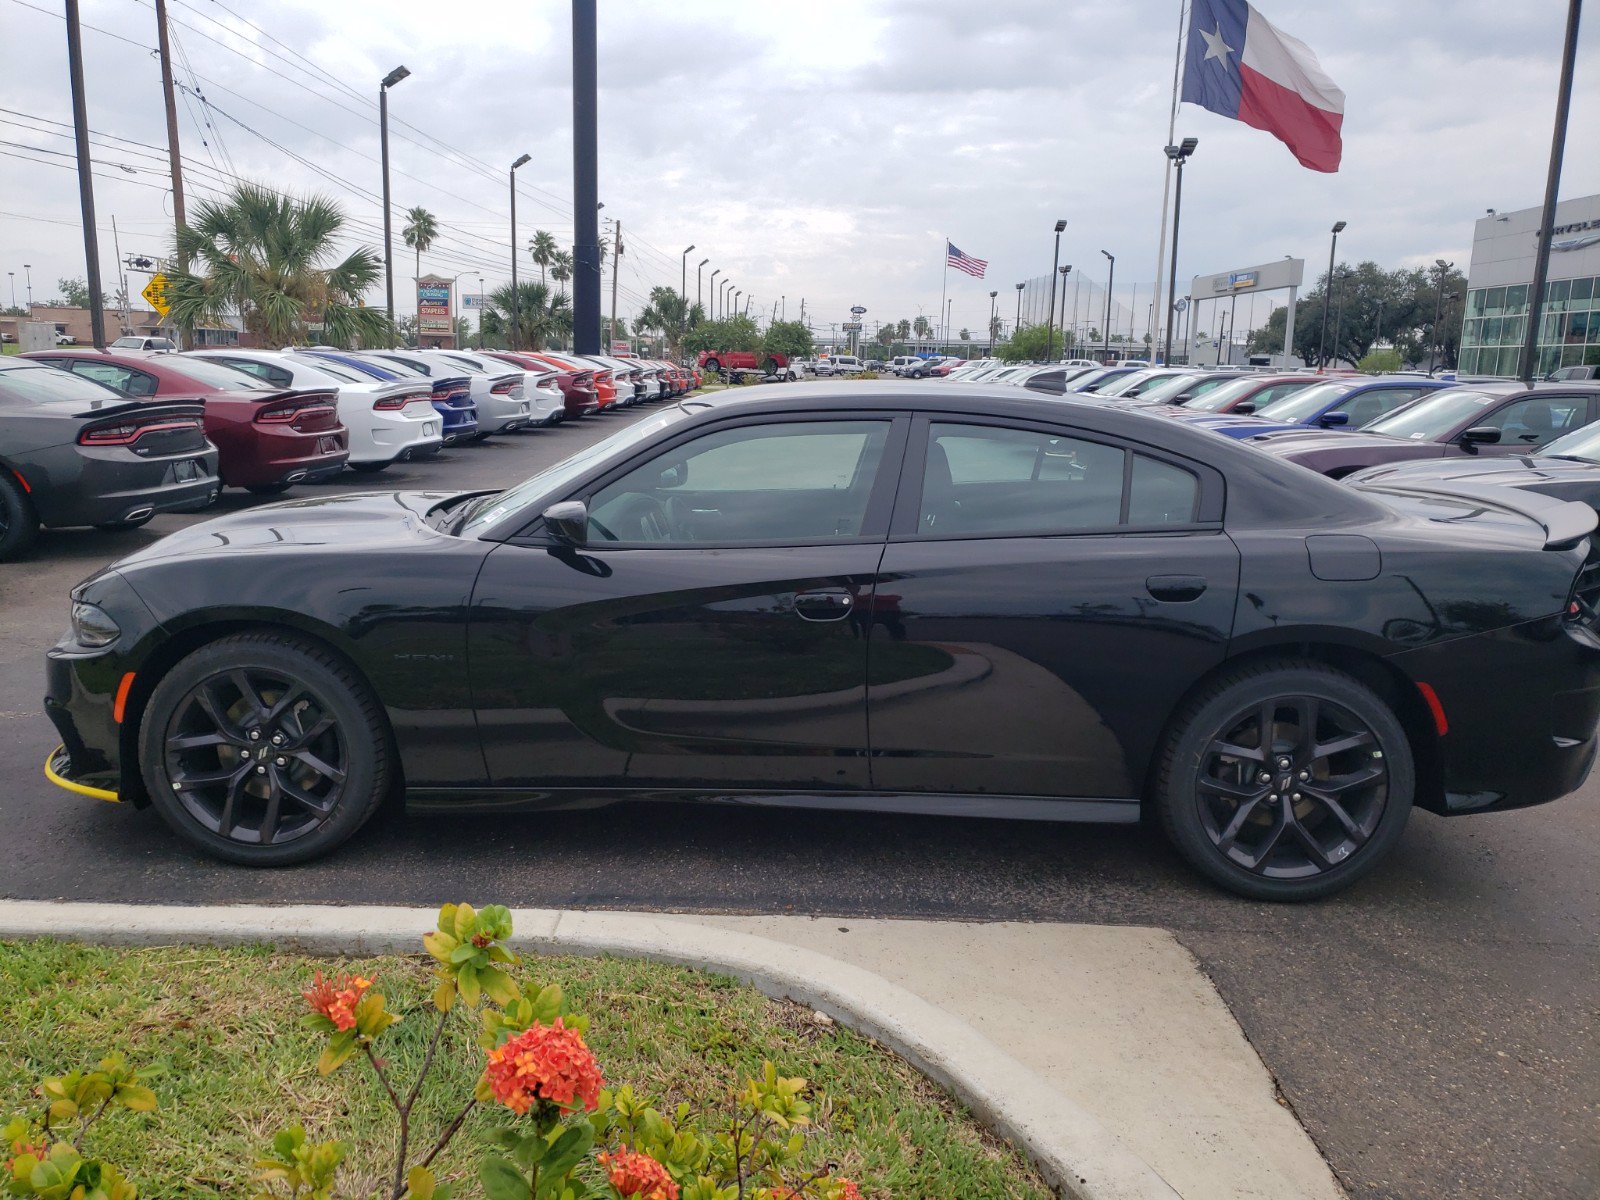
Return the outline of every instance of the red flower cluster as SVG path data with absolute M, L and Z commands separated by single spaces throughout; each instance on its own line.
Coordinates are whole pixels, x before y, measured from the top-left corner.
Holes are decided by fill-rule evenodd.
M 325 980 L 320 970 L 316 970 L 313 986 L 302 993 L 314 1011 L 330 1019 L 340 1031 L 346 1031 L 355 1027 L 356 1021 L 354 1012 L 363 995 L 372 985 L 372 979 L 344 974 L 336 980 Z
M 663 1165 L 649 1155 L 624 1149 L 613 1153 L 601 1153 L 597 1156 L 600 1163 L 607 1171 L 610 1183 L 623 1197 L 636 1197 L 640 1200 L 678 1200 L 679 1188 Z
M 838 1178 L 833 1181 L 835 1189 L 831 1194 L 831 1200 L 863 1200 L 862 1193 L 854 1182 L 846 1178 Z
M 578 1031 L 567 1027 L 559 1016 L 551 1027 L 536 1022 L 489 1053 L 485 1075 L 497 1100 L 518 1114 L 526 1114 L 536 1100 L 551 1101 L 565 1108 L 575 1108 L 580 1100 L 586 1112 L 598 1107 L 598 1094 L 603 1084 L 600 1067 Z
M 17 1158 L 27 1155 L 31 1155 L 37 1160 L 42 1161 L 47 1158 L 49 1151 L 48 1147 L 44 1145 L 34 1145 L 20 1140 L 12 1143 L 11 1148 L 15 1156 L 7 1159 L 4 1166 L 4 1171 L 8 1174 L 14 1173 Z

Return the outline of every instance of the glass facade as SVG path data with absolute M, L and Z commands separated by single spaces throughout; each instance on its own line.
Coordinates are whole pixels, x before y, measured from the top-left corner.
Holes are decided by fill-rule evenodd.
M 1528 321 L 1530 284 L 1474 289 L 1468 292 L 1462 331 L 1458 370 L 1464 374 L 1515 377 Z M 1560 367 L 1578 365 L 1600 365 L 1600 276 L 1549 281 L 1538 339 L 1534 376 L 1542 376 Z

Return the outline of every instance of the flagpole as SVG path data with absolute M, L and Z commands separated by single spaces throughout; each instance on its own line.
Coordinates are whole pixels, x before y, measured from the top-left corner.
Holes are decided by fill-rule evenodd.
M 950 248 L 951 244 L 946 236 L 946 253 L 944 257 L 943 284 L 942 282 L 940 313 L 936 326 L 942 330 L 945 322 L 945 312 L 948 278 L 948 262 L 950 255 Z M 941 332 L 941 341 L 945 340 Z
M 1158 330 L 1164 327 L 1170 315 L 1162 306 L 1162 281 L 1167 275 L 1165 270 L 1167 250 L 1166 236 L 1173 161 L 1164 155 L 1164 178 L 1153 311 L 1158 322 Z M 1176 112 L 1179 102 L 1179 84 L 1186 24 L 1186 1 L 1180 0 L 1177 47 L 1175 53 L 1172 96 L 1169 114 L 1169 130 L 1166 145 L 1174 145 Z M 1160 344 L 1161 338 L 1158 332 L 1152 345 Z M 1170 296 L 1167 301 L 1170 307 Z

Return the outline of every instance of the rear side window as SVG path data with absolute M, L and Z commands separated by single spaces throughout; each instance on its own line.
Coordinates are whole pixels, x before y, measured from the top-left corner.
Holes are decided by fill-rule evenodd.
M 122 397 L 104 386 L 70 372 L 47 366 L 27 366 L 0 370 L 0 398 L 40 404 L 66 401 L 89 404 L 121 401 Z
M 117 390 L 125 395 L 133 397 L 148 397 L 156 394 L 157 382 L 155 378 L 145 373 L 111 363 L 85 360 L 74 360 L 71 368 L 75 373 Z
M 921 536 L 1046 535 L 1123 526 L 1144 527 L 1182 525 L 1194 522 L 1199 498 L 1199 481 L 1191 471 L 1149 456 L 1091 440 L 1021 429 L 937 423 L 930 427 L 918 527 Z
M 291 373 L 282 368 L 251 360 L 218 357 L 214 361 L 220 362 L 227 366 L 268 382 L 279 387 L 287 387 L 293 382 Z

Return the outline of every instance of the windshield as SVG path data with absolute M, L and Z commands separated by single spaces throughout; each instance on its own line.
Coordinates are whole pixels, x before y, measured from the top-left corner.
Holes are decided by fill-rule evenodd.
M 651 418 L 621 429 L 584 450 L 541 471 L 515 487 L 479 501 L 459 530 L 460 536 L 474 536 L 539 497 L 560 491 L 596 464 L 618 452 L 635 446 L 687 418 L 689 410 L 682 405 L 675 405 Z
M 369 378 L 350 368 L 330 360 L 292 353 L 286 353 L 283 357 L 294 364 L 307 367 L 315 370 L 342 382 L 357 383 L 371 382 Z
M 1153 381 L 1137 393 L 1141 399 L 1162 400 L 1175 396 L 1196 383 L 1200 377 L 1195 375 L 1177 375 Z
M 1568 457 L 1596 461 L 1600 461 L 1600 425 L 1590 425 L 1557 439 L 1547 444 L 1539 453 L 1544 456 Z
M 1265 405 L 1256 411 L 1257 416 L 1287 423 L 1298 423 L 1319 412 L 1328 405 L 1353 389 L 1358 385 L 1346 382 L 1327 382 L 1307 387 Z
M 1259 380 L 1244 378 L 1227 381 L 1209 390 L 1202 396 L 1190 400 L 1185 403 L 1184 408 L 1199 411 L 1222 411 L 1251 392 L 1262 385 Z
M 30 364 L 0 367 L 0 397 L 38 404 L 66 401 L 84 403 L 122 402 L 125 398 L 113 389 L 89 379 L 55 367 Z
M 1465 389 L 1449 389 L 1422 400 L 1368 425 L 1363 431 L 1412 440 L 1431 440 L 1446 433 L 1481 410 L 1489 408 L 1499 400 L 1498 396 Z
M 185 355 L 181 360 L 169 360 L 169 365 L 182 374 L 209 387 L 233 391 L 252 391 L 275 390 L 259 378 L 232 367 Z
M 1127 394 L 1132 390 L 1148 380 L 1159 377 L 1161 372 L 1154 370 L 1135 370 L 1110 384 L 1100 393 L 1109 396 L 1119 396 Z
M 489 369 L 477 361 L 455 354 L 441 353 L 439 358 L 458 365 L 474 373 L 489 373 Z M 497 364 L 497 369 L 506 370 L 506 364 Z

